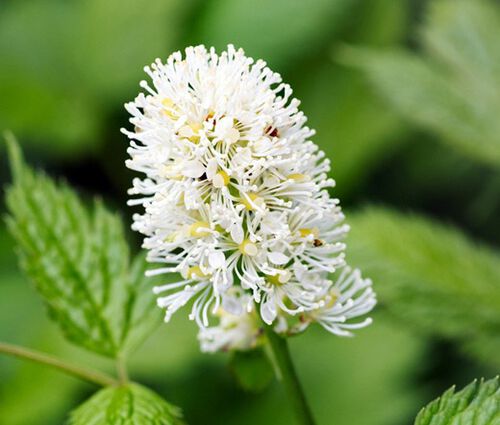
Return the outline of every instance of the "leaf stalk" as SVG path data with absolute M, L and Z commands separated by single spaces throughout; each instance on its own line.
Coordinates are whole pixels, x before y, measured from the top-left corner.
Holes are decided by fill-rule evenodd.
M 102 372 L 82 367 L 72 364 L 53 356 L 37 351 L 25 348 L 17 345 L 0 342 L 0 353 L 45 365 L 59 370 L 65 373 L 86 381 L 102 386 L 115 386 L 120 385 L 120 382 L 113 377 Z

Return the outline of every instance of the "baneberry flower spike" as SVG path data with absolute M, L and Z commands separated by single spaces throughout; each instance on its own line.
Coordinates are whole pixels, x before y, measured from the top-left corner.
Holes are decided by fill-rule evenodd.
M 368 312 L 375 305 L 375 297 L 368 280 L 363 280 L 357 271 L 354 277 L 330 277 L 345 266 L 343 239 L 348 230 L 337 199 L 331 198 L 328 191 L 335 183 L 327 175 L 331 165 L 311 139 L 314 132 L 305 125 L 307 117 L 298 109 L 299 101 L 291 97 L 292 89 L 261 60 L 255 61 L 230 45 L 221 55 L 203 46 L 191 47 L 171 55 L 165 64 L 158 60 L 144 69 L 153 83 L 141 82 L 144 92 L 126 105 L 134 131 L 122 130 L 130 139 L 128 167 L 145 175 L 142 179 L 136 178 L 129 193 L 133 198 L 129 203 L 143 205 L 144 211 L 133 216 L 133 228 L 145 235 L 143 247 L 148 250 L 148 260 L 162 265 L 148 274 L 179 273 L 181 277 L 177 282 L 155 287 L 159 306 L 166 309 L 166 321 L 181 307 L 192 301 L 191 317 L 203 329 L 209 327 L 211 317 L 221 317 L 221 311 L 234 316 L 258 313 L 263 321 L 284 333 L 302 330 L 315 320 L 335 334 L 348 335 L 350 329 L 368 324 L 348 325 L 346 320 Z M 204 340 L 224 335 L 218 331 L 202 333 Z M 361 287 L 366 290 L 356 298 Z

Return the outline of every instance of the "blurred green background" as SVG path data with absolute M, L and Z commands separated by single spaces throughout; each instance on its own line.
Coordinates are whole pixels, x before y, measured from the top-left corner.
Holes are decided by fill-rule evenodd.
M 315 328 L 291 341 L 293 355 L 320 425 L 410 425 L 419 408 L 453 384 L 463 385 L 478 376 L 492 376 L 500 370 L 500 79 L 500 2 L 472 0 L 147 0 L 1 0 L 0 5 L 0 129 L 11 129 L 20 140 L 29 162 L 71 182 L 86 197 L 101 195 L 130 222 L 131 211 L 125 207 L 126 191 L 133 175 L 125 167 L 127 140 L 118 130 L 128 122 L 122 105 L 138 92 L 144 65 L 188 45 L 202 43 L 222 49 L 228 42 L 243 47 L 249 56 L 263 58 L 293 86 L 312 127 L 318 131 L 315 140 L 333 161 L 334 193 L 340 198 L 352 228 L 347 259 L 373 279 L 380 298 L 373 325 L 352 339 L 339 339 Z M 291 424 L 292 416 L 281 388 L 275 383 L 262 394 L 245 393 L 234 381 L 225 354 L 207 355 L 199 353 L 195 326 L 180 313 L 171 324 L 162 326 L 137 353 L 130 367 L 133 378 L 154 388 L 168 400 L 182 407 L 189 424 Z M 0 425 L 50 425 L 63 423 L 68 411 L 91 394 L 94 388 L 54 371 L 0 356 Z M 112 370 L 112 365 L 65 342 L 45 316 L 41 300 L 17 268 L 13 243 L 2 224 L 0 231 L 0 340 L 29 346 Z M 0 178 L 3 187 L 10 180 L 3 144 L 0 148 Z M 130 237 L 137 250 L 139 241 Z

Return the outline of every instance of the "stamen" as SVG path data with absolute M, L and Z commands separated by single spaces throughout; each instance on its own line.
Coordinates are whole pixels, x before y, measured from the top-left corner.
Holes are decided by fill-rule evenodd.
M 289 177 L 286 178 L 296 181 L 297 183 L 301 183 L 305 182 L 310 181 L 310 176 L 304 174 L 298 173 L 293 173 L 287 176 Z
M 210 229 L 210 225 L 206 222 L 202 221 L 198 221 L 190 225 L 189 230 L 189 235 L 195 237 L 204 237 L 210 235 L 210 232 L 202 229 Z
M 214 176 L 213 181 L 213 185 L 217 188 L 221 188 L 228 185 L 230 181 L 230 178 L 228 174 L 224 171 L 220 171 Z
M 314 228 L 303 228 L 299 229 L 300 236 L 304 238 L 309 237 L 307 236 L 311 235 L 316 239 L 320 238 L 319 237 L 319 229 L 316 227 L 312 227 Z
M 175 104 L 171 98 L 165 97 L 161 102 L 164 107 L 165 107 L 162 111 L 165 115 L 172 119 L 177 119 L 178 117 L 176 109 Z
M 251 240 L 246 239 L 239 245 L 239 249 L 242 254 L 250 256 L 254 256 L 257 255 L 258 251 L 257 245 L 250 241 Z

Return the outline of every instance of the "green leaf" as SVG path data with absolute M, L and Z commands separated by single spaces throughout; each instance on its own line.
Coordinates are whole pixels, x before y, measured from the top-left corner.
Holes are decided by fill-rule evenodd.
M 395 112 L 416 125 L 438 134 L 451 147 L 482 162 L 498 166 L 500 162 L 500 123 L 497 118 L 500 113 L 500 74 L 499 70 L 500 56 L 500 11 L 497 5 L 483 0 L 440 0 L 431 3 L 430 15 L 420 37 L 423 53 L 419 55 L 401 50 L 349 49 L 344 51 L 344 60 L 362 69 L 377 90 Z
M 440 397 L 429 404 L 420 411 L 415 421 L 415 425 L 496 425 L 500 424 L 500 389 L 499 378 L 497 377 L 487 381 L 474 381 L 459 392 L 455 392 L 454 386 L 448 390 Z
M 135 384 L 119 387 L 111 387 L 101 390 L 71 413 L 69 425 L 136 425 L 140 424 L 161 425 L 182 425 L 180 409 L 169 404 L 154 392 L 142 386 Z
M 363 268 L 364 274 L 372 278 L 382 306 L 386 307 L 395 317 L 429 334 L 453 339 L 477 358 L 497 366 L 500 364 L 498 355 L 493 354 L 500 352 L 500 253 L 469 240 L 457 230 L 414 215 L 405 215 L 382 208 L 372 208 L 349 216 L 352 229 L 348 242 L 348 261 Z M 488 345 L 480 344 L 485 340 L 489 341 Z
M 231 354 L 230 367 L 237 381 L 242 388 L 251 392 L 261 392 L 271 383 L 274 377 L 274 372 L 273 367 L 262 347 L 247 351 L 237 351 Z
M 159 311 L 154 305 L 154 299 L 150 286 L 152 282 L 144 277 L 145 262 L 142 256 L 131 261 L 120 218 L 106 209 L 98 200 L 91 211 L 87 209 L 74 192 L 65 184 L 57 184 L 44 174 L 34 172 L 24 164 L 19 148 L 12 139 L 9 144 L 10 160 L 15 182 L 7 191 L 7 204 L 10 214 L 7 220 L 8 227 L 18 244 L 20 261 L 28 276 L 34 281 L 36 288 L 45 301 L 50 317 L 57 322 L 69 340 L 90 350 L 111 357 L 130 349 L 139 342 L 158 321 Z

